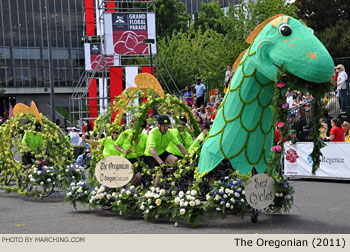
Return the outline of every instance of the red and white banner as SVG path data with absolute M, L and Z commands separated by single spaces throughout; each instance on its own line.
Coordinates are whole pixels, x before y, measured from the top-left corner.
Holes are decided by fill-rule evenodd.
M 110 55 L 115 54 L 121 55 L 134 54 L 136 55 L 149 54 L 149 49 L 147 44 L 143 44 L 142 41 L 145 39 L 155 39 L 155 13 L 104 13 L 104 25 L 106 49 L 106 54 Z M 152 54 L 156 54 L 156 45 L 154 44 L 150 46 L 152 46 Z
M 102 60 L 101 44 L 97 43 L 85 43 L 84 47 L 85 51 L 85 70 L 90 71 L 88 70 L 93 70 L 97 68 L 97 70 L 101 70 L 106 66 L 117 66 L 119 61 L 117 57 L 113 57 L 113 55 L 111 55 L 105 56 Z
M 321 149 L 322 154 L 321 159 L 320 168 L 317 170 L 315 175 L 312 175 L 312 160 L 310 156 L 309 156 L 313 149 L 313 142 L 299 142 L 293 145 L 285 144 L 284 167 L 284 175 L 289 176 L 305 176 L 320 177 L 333 178 L 350 179 L 350 143 L 343 142 L 339 142 L 333 143 L 331 142 L 327 143 L 327 146 Z

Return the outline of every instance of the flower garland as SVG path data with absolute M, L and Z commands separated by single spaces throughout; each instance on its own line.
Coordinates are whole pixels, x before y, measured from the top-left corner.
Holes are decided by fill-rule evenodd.
M 45 116 L 41 115 L 43 123 L 40 132 L 35 132 L 35 125 L 36 119 L 33 115 L 21 113 L 8 120 L 0 128 L 0 139 L 4 144 L 0 146 L 0 188 L 6 190 L 7 192 L 14 191 L 20 194 L 30 195 L 42 198 L 48 195 L 54 190 L 62 190 L 68 186 L 75 178 L 79 179 L 81 176 L 81 172 L 72 171 L 73 152 L 73 148 L 70 142 L 65 139 L 57 125 L 48 120 Z M 26 170 L 24 166 L 18 159 L 18 154 L 23 154 L 23 152 L 29 150 L 27 146 L 21 143 L 25 132 L 38 134 L 43 140 L 43 145 L 34 152 L 31 152 L 35 159 L 33 166 Z
M 281 130 L 281 138 L 275 147 L 274 145 L 271 150 L 271 158 L 267 165 L 267 173 L 271 176 L 274 171 L 279 170 L 282 156 L 284 152 L 284 144 L 283 140 L 287 138 L 289 130 L 287 120 L 289 112 L 288 107 L 285 101 L 284 96 L 287 87 L 292 90 L 297 89 L 303 92 L 307 91 L 311 93 L 313 97 L 311 104 L 311 122 L 312 126 L 311 133 L 311 140 L 313 140 L 313 150 L 310 156 L 312 159 L 312 174 L 315 174 L 320 164 L 321 148 L 326 146 L 320 137 L 320 130 L 321 125 L 319 121 L 321 113 L 321 106 L 320 101 L 326 94 L 332 90 L 332 83 L 313 83 L 307 82 L 287 72 L 283 64 L 276 76 L 274 88 L 274 94 L 271 108 L 274 115 L 274 120 L 277 125 L 274 124 L 274 127 L 278 126 Z

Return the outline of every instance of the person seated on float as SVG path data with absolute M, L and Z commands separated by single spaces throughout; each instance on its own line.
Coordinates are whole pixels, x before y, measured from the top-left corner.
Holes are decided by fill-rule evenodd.
M 209 131 L 212 124 L 212 122 L 209 122 L 207 123 L 201 127 L 202 131 L 199 136 L 198 136 L 190 147 L 189 146 L 188 152 L 191 153 L 194 151 L 196 152 L 200 146 L 207 136 Z
M 179 117 L 180 123 L 180 125 L 179 125 L 173 129 L 169 129 L 169 131 L 173 133 L 179 140 L 182 146 L 184 146 L 186 150 L 192 145 L 193 141 L 192 136 L 187 132 L 186 131 L 187 125 L 186 127 L 187 120 L 185 115 Z M 183 154 L 176 145 L 172 142 L 170 142 L 166 150 L 168 152 L 172 154 L 178 158 L 178 159 L 182 159 L 184 156 Z
M 99 141 L 91 140 L 86 139 L 86 135 L 84 134 L 82 137 L 83 141 L 93 146 L 103 146 L 103 150 L 102 154 L 104 158 L 105 157 L 116 155 L 119 156 L 122 154 L 114 147 L 114 143 L 117 139 L 120 133 L 118 129 L 113 129 L 112 131 L 112 135 L 107 137 L 101 138 Z
M 168 130 L 169 128 L 170 120 L 168 116 L 164 115 L 159 115 L 157 119 L 157 127 L 151 130 L 148 136 L 147 141 L 144 160 L 146 165 L 148 165 L 152 170 L 154 167 L 162 165 L 164 162 L 169 163 L 175 163 L 178 159 L 177 157 L 166 151 L 166 149 L 171 141 L 179 148 L 179 149 L 183 155 L 187 155 L 187 151 L 176 136 L 172 132 Z M 154 186 L 158 186 L 159 180 L 162 175 L 163 175 L 161 170 L 160 174 L 156 175 Z
M 121 156 L 127 159 L 133 164 L 139 159 L 143 159 L 147 141 L 147 134 L 143 132 L 141 132 L 137 139 L 136 149 L 132 144 L 131 139 L 135 133 L 135 129 L 129 129 L 122 132 L 117 139 L 114 144 L 114 146 L 120 153 L 121 151 Z M 134 185 L 139 185 L 141 181 L 141 167 L 138 168 L 138 169 L 133 172 L 135 172 L 134 181 Z M 141 125 L 142 129 L 145 129 L 147 125 L 148 124 L 144 121 L 145 122 Z
M 22 162 L 26 169 L 28 169 L 34 164 L 35 158 L 35 154 L 40 148 L 43 144 L 43 138 L 41 134 L 41 125 L 38 121 L 35 124 L 35 131 L 26 131 L 23 137 L 22 142 L 23 147 L 21 151 L 23 153 L 22 156 Z

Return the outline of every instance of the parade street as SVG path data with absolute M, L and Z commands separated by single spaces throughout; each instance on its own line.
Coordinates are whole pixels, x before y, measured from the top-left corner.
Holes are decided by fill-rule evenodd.
M 292 210 L 287 214 L 260 214 L 258 223 L 252 224 L 249 213 L 242 219 L 235 216 L 228 216 L 223 221 L 218 216 L 211 220 L 205 216 L 201 226 L 195 229 L 181 222 L 176 228 L 173 223 L 166 220 L 158 220 L 150 223 L 144 222 L 141 216 L 133 217 L 126 217 L 100 209 L 96 210 L 86 208 L 79 204 L 76 211 L 69 202 L 63 203 L 64 195 L 60 194 L 51 196 L 42 200 L 21 196 L 16 193 L 7 194 L 1 190 L 0 195 L 0 234 L 35 234 L 39 233 L 46 234 L 166 234 L 207 234 L 211 233 L 254 234 L 290 234 L 313 233 L 350 233 L 349 211 L 350 193 L 350 185 L 348 181 L 292 180 L 291 183 L 295 190 L 295 198 Z

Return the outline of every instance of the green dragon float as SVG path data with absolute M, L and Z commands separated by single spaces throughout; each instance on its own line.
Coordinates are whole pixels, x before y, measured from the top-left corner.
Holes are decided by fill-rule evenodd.
M 230 83 L 229 88 L 219 109 L 212 127 L 203 145 L 198 164 L 199 172 L 211 171 L 224 159 L 229 160 L 232 166 L 243 174 L 247 174 L 254 166 L 259 173 L 264 172 L 270 158 L 274 132 L 274 118 L 271 106 L 274 95 L 274 84 L 279 73 L 283 68 L 291 75 L 303 80 L 313 86 L 317 83 L 329 82 L 332 76 L 334 64 L 332 59 L 327 50 L 308 27 L 303 23 L 291 17 L 280 14 L 270 18 L 256 27 L 246 40 L 251 46 L 239 56 L 234 65 L 235 72 Z M 299 89 L 305 90 L 305 86 L 295 86 Z

